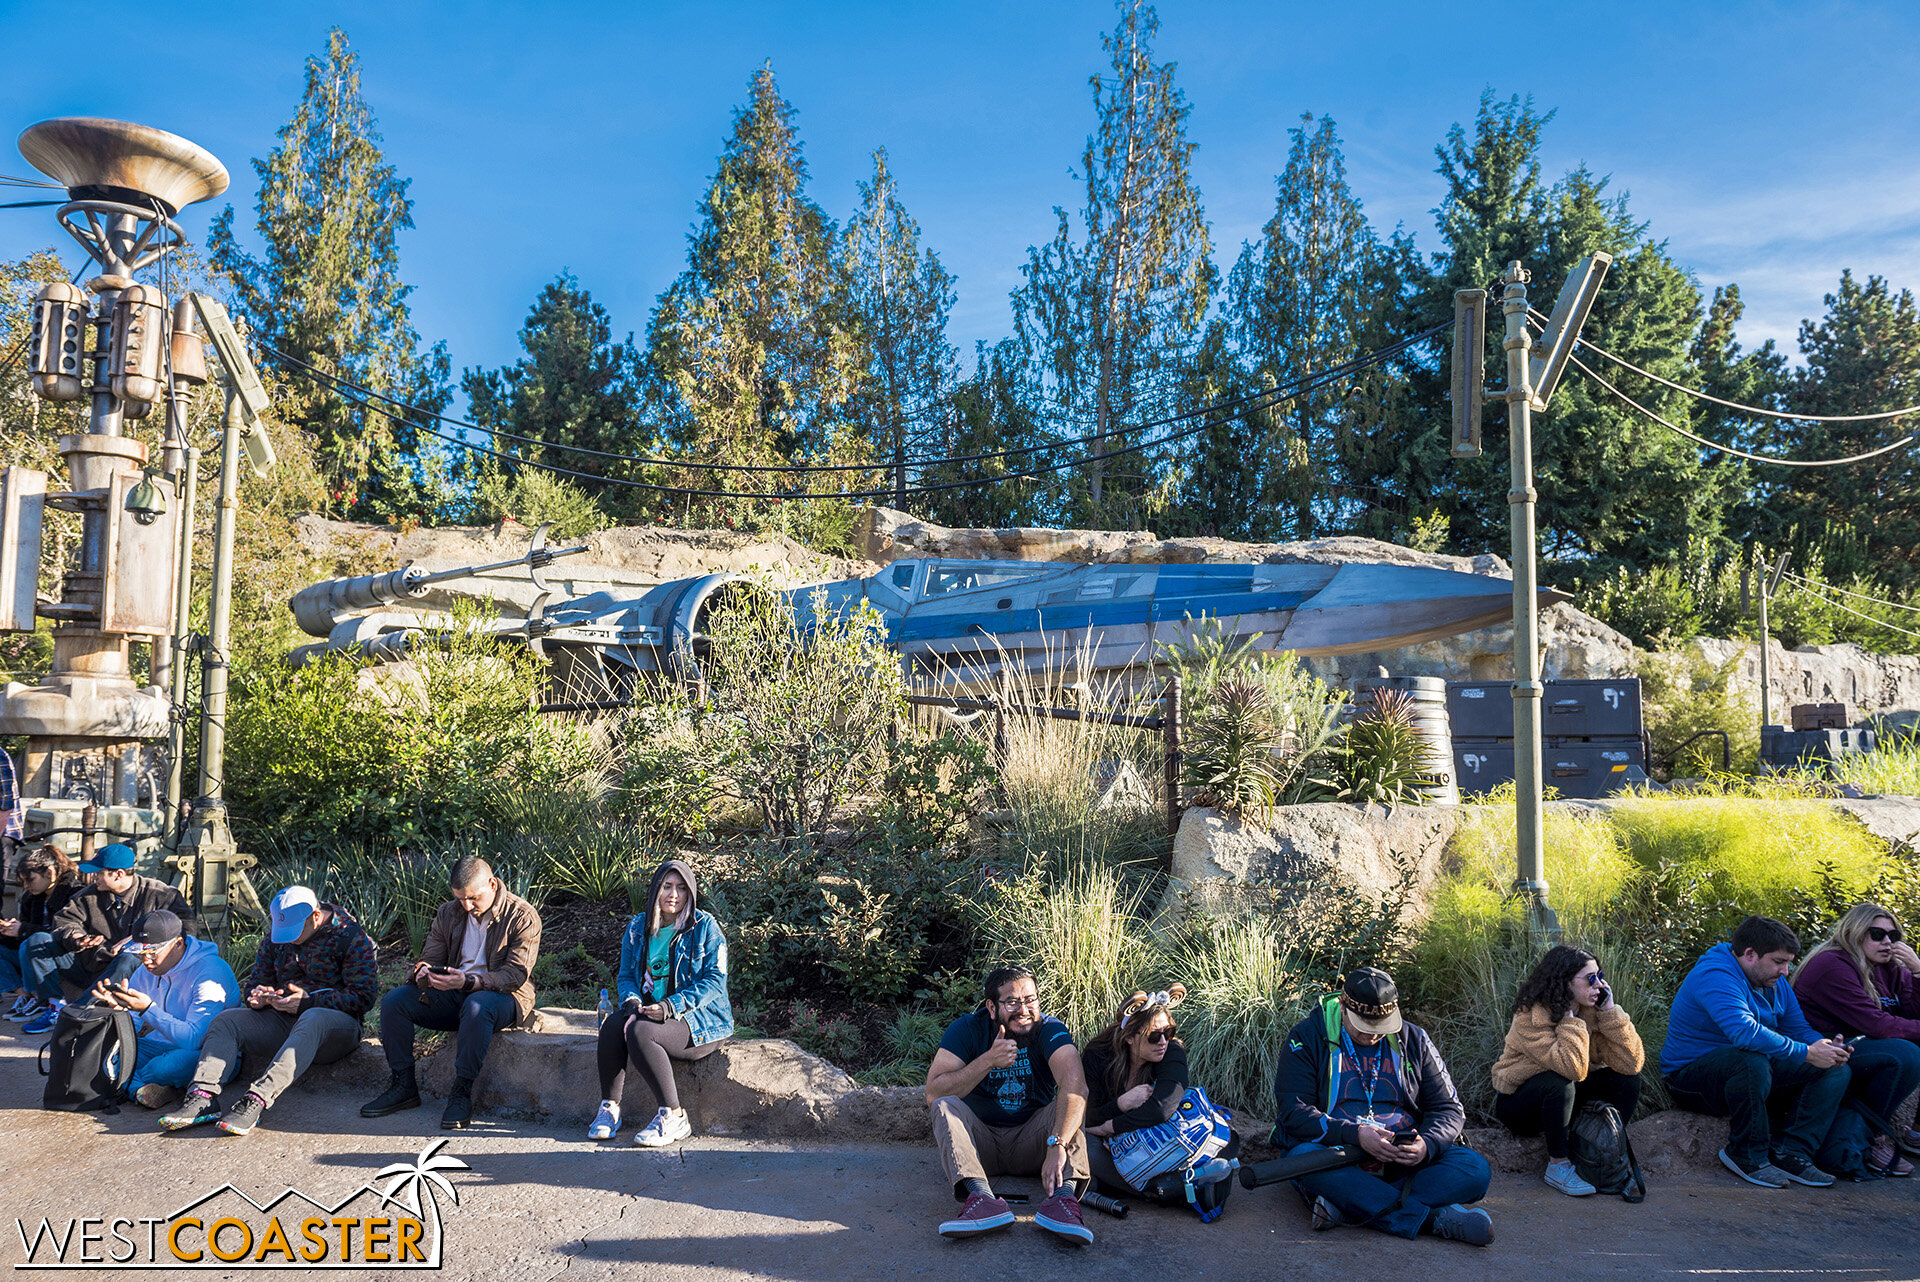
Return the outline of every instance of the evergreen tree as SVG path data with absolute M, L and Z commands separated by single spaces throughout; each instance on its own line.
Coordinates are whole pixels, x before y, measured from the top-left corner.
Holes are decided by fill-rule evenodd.
M 406 301 L 412 289 L 400 280 L 397 233 L 414 225 L 408 184 L 384 158 L 371 112 L 361 94 L 359 64 L 343 31 L 334 28 L 325 55 L 307 59 L 302 101 L 268 158 L 252 162 L 261 184 L 255 212 L 263 253 L 253 257 L 237 241 L 231 205 L 215 219 L 209 244 L 214 264 L 231 277 L 237 312 L 263 342 L 331 375 L 438 414 L 449 403 L 450 362 L 443 343 L 421 353 Z M 385 518 L 398 514 L 434 515 L 445 500 L 437 481 L 445 451 L 422 451 L 420 434 L 399 415 L 356 408 L 334 393 L 303 380 L 292 400 L 279 408 L 291 424 L 312 435 L 333 502 L 357 515 Z
M 1034 363 L 1063 435 L 1117 433 L 1088 445 L 1083 494 L 1075 497 L 1072 518 L 1082 521 L 1137 520 L 1137 507 L 1130 500 L 1107 504 L 1108 473 L 1130 478 L 1124 487 L 1134 499 L 1146 488 L 1150 461 L 1134 455 L 1105 460 L 1105 453 L 1139 443 L 1125 428 L 1171 407 L 1217 284 L 1208 228 L 1188 167 L 1194 145 L 1186 140 L 1188 103 L 1173 81 L 1174 65 L 1153 63 L 1150 46 L 1159 24 L 1154 9 L 1140 0 L 1119 0 L 1120 23 L 1102 42 L 1111 59 L 1113 78 L 1091 78 L 1097 125 L 1081 159 L 1086 191 L 1081 217 L 1084 239 L 1076 239 L 1066 211 L 1056 208 L 1057 232 L 1049 246 L 1030 249 L 1024 284 L 1013 296 L 1017 333 Z
M 990 349 L 983 343 L 976 344 L 974 372 L 955 387 L 940 450 L 942 458 L 967 458 L 980 454 L 1024 450 L 1010 457 L 941 463 L 921 469 L 920 480 L 929 485 L 980 478 L 1004 478 L 987 483 L 934 490 L 922 496 L 921 508 L 937 523 L 966 528 L 1003 528 L 1041 523 L 1053 509 L 1057 473 L 1025 478 L 1016 474 L 1057 462 L 1058 450 L 1028 449 L 1053 439 L 1035 406 L 1036 396 L 1025 357 L 1015 340 L 1005 339 Z
M 1802 321 L 1798 343 L 1806 364 L 1793 378 L 1788 401 L 1793 412 L 1820 415 L 1850 415 L 1920 405 L 1920 311 L 1910 290 L 1895 291 L 1883 277 L 1870 275 L 1864 286 L 1844 271 L 1836 291 L 1825 296 L 1826 314 L 1819 322 Z M 1858 464 L 1820 469 L 1760 469 L 1765 472 L 1791 473 L 1775 482 L 1773 508 L 1785 524 L 1797 525 L 1803 538 L 1828 529 L 1850 527 L 1865 544 L 1879 573 L 1901 590 L 1910 590 L 1920 578 L 1920 465 L 1912 446 Z M 1803 459 L 1827 459 L 1867 452 L 1920 430 L 1920 415 L 1855 424 L 1786 423 L 1777 432 L 1775 449 L 1783 455 Z
M 847 435 L 845 415 L 865 363 L 836 261 L 833 224 L 805 191 L 807 169 L 794 123 L 795 110 L 781 98 L 769 63 L 751 77 L 749 103 L 740 109 L 689 241 L 688 269 L 661 295 L 650 325 L 647 355 L 653 398 L 664 418 L 668 438 L 681 452 L 706 461 L 763 465 L 830 458 Z M 698 485 L 775 492 L 784 483 L 767 475 L 694 471 L 685 476 Z
M 630 335 L 616 343 L 608 314 L 570 274 L 564 273 L 542 289 L 521 329 L 520 339 L 526 358 L 497 370 L 467 369 L 461 378 L 474 422 L 494 432 L 509 432 L 548 445 L 573 446 L 615 454 L 634 454 L 651 445 L 643 424 L 639 354 Z M 546 461 L 576 472 L 625 477 L 633 473 L 632 465 L 564 450 L 549 450 L 496 437 L 491 446 L 502 453 Z M 589 490 L 599 494 L 614 488 L 581 482 Z
M 1305 113 L 1294 130 L 1287 164 L 1279 179 L 1275 212 L 1256 243 L 1245 245 L 1228 281 L 1226 310 L 1238 359 L 1264 386 L 1281 386 L 1329 369 L 1358 355 L 1375 311 L 1373 262 L 1382 252 L 1358 200 L 1349 189 L 1334 120 Z M 1339 478 L 1339 461 L 1358 428 L 1352 386 L 1343 384 L 1286 400 L 1272 416 L 1282 429 L 1268 450 L 1247 450 L 1246 482 L 1257 495 L 1256 513 L 1271 512 L 1271 529 L 1249 530 L 1251 536 L 1309 538 L 1340 523 L 1341 496 L 1327 487 Z
M 1706 393 L 1737 404 L 1782 410 L 1788 383 L 1785 358 L 1770 339 L 1752 351 L 1743 351 L 1733 332 L 1745 309 L 1737 284 L 1715 289 L 1689 353 Z M 1729 487 L 1737 497 L 1729 513 L 1729 536 L 1737 540 L 1757 539 L 1769 546 L 1775 545 L 1782 532 L 1768 511 L 1769 472 L 1778 473 L 1786 469 L 1759 468 L 1726 454 L 1709 454 L 1707 465 L 1730 473 Z M 1696 404 L 1692 428 L 1707 438 L 1759 453 L 1774 449 L 1777 420 L 1745 415 L 1707 401 Z
M 937 447 L 955 376 L 955 355 L 944 330 L 955 295 L 953 279 L 932 251 L 920 251 L 918 227 L 899 199 L 884 147 L 875 152 L 873 178 L 860 184 L 860 205 L 845 229 L 844 266 L 866 356 L 866 369 L 849 416 L 862 427 L 868 443 L 890 461 L 895 508 L 905 508 L 910 466 Z

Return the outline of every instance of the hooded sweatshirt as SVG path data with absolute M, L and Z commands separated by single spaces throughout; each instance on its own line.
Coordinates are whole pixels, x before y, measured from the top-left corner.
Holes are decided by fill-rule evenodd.
M 140 1037 L 157 1037 L 173 1049 L 197 1049 L 215 1015 L 239 1002 L 238 982 L 230 966 L 221 958 L 215 943 L 187 936 L 183 956 L 165 974 L 156 974 L 141 965 L 127 982 L 127 987 L 152 999 L 152 1004 L 134 1016 Z
M 1822 1038 L 1806 1020 L 1792 986 L 1783 978 L 1765 989 L 1753 986 L 1728 943 L 1721 943 L 1702 956 L 1683 981 L 1672 1002 L 1666 1040 L 1660 1056 L 1661 1072 L 1668 1075 L 1705 1055 L 1732 1047 L 1796 1063 L 1805 1062 L 1807 1045 Z
M 646 910 L 631 919 L 623 936 L 617 988 L 620 1005 L 663 1003 L 671 1016 L 686 1019 L 694 1046 L 731 1035 L 733 1022 L 726 985 L 727 955 L 725 938 L 713 916 L 698 907 L 698 883 L 690 866 L 680 859 L 662 862 L 650 881 Z M 682 923 L 674 929 L 667 976 L 657 985 L 648 970 L 648 919 L 666 873 L 677 872 L 688 887 L 689 901 Z
M 1872 1038 L 1920 1040 L 1920 987 L 1914 975 L 1896 962 L 1871 967 L 1877 992 L 1869 992 L 1853 960 L 1838 947 L 1825 949 L 1808 961 L 1794 978 L 1796 992 L 1810 1025 L 1830 1036 L 1864 1035 Z

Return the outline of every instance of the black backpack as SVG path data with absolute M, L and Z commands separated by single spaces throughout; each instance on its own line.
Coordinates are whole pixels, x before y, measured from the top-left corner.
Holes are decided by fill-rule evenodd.
M 1815 1166 L 1830 1174 L 1858 1181 L 1882 1178 L 1883 1173 L 1869 1166 L 1870 1146 L 1875 1134 L 1893 1135 L 1896 1130 L 1880 1114 L 1857 1099 L 1844 1099 L 1837 1109 L 1831 1126 L 1815 1158 Z
M 1646 1189 L 1625 1125 L 1618 1110 L 1612 1104 L 1590 1100 L 1581 1106 L 1572 1120 L 1568 1134 L 1570 1155 L 1577 1173 L 1601 1194 L 1618 1194 L 1630 1204 L 1645 1201 Z
M 100 1110 L 116 1111 L 135 1072 L 137 1030 L 129 1012 L 103 1006 L 70 1004 L 62 1008 L 50 1039 L 39 1050 L 39 1072 L 47 1078 L 42 1105 L 48 1110 L 71 1111 Z

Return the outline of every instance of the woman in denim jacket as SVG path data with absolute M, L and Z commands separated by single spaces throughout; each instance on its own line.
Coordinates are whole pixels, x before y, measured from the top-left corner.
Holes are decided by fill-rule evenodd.
M 638 1069 L 662 1107 L 636 1138 L 637 1145 L 660 1148 L 691 1136 L 691 1125 L 680 1103 L 671 1060 L 694 1061 L 712 1052 L 734 1030 L 727 990 L 727 954 L 725 938 L 712 915 L 697 908 L 697 881 L 688 863 L 669 859 L 656 870 L 650 885 L 647 911 L 631 919 L 622 938 L 617 1007 L 601 1024 L 598 1042 L 598 1063 L 603 1099 L 587 1138 L 610 1139 L 619 1131 L 622 1087 L 628 1060 Z

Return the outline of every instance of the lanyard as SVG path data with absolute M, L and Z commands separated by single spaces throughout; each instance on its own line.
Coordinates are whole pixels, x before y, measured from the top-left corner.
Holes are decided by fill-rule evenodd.
M 1366 1116 L 1371 1121 L 1376 1115 L 1375 1097 L 1380 1078 L 1386 1067 L 1391 1053 L 1390 1047 L 1383 1041 L 1373 1048 L 1377 1053 L 1372 1057 L 1371 1072 L 1367 1067 L 1367 1057 L 1363 1057 L 1347 1031 L 1343 1028 L 1341 1034 L 1342 1047 L 1354 1066 L 1354 1072 L 1364 1094 L 1367 1109 Z

